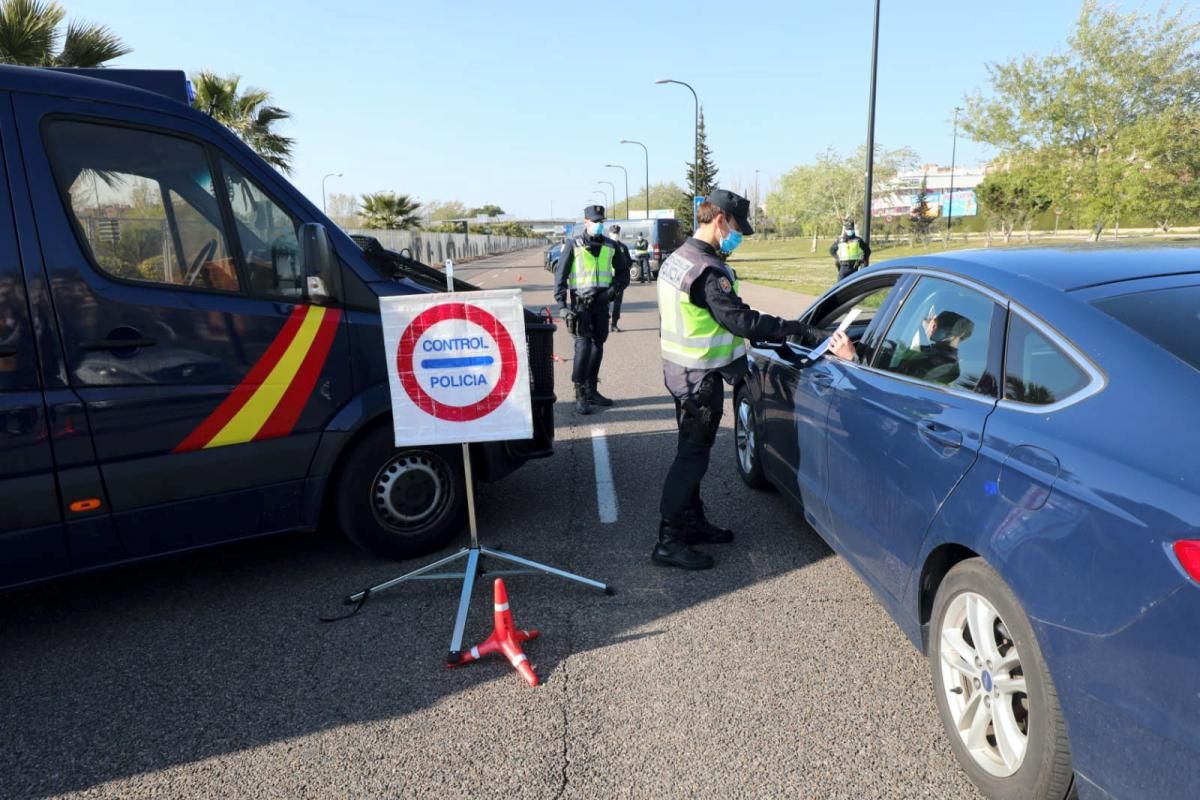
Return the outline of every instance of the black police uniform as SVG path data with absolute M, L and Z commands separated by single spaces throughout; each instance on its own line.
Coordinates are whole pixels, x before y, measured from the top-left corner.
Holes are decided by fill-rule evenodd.
M 869 263 L 871 249 L 866 241 L 856 235 L 847 236 L 844 232 L 830 247 L 830 255 L 837 261 L 838 275 L 839 281 L 844 279 Z M 857 241 L 863 251 L 863 259 L 855 261 L 838 261 L 838 244 L 849 241 Z
M 611 327 L 612 331 L 619 332 L 618 324 L 621 314 L 621 307 L 623 300 L 624 287 L 616 290 L 612 303 L 611 318 Z M 624 283 L 627 286 L 631 279 L 629 275 L 632 268 L 633 260 L 629 249 L 624 243 L 617 239 L 613 239 L 616 245 L 619 253 L 621 253 L 626 261 L 630 266 L 626 270 L 626 277 Z M 616 255 L 614 257 L 614 269 L 617 262 Z M 614 285 L 616 280 L 614 275 Z
M 685 368 L 664 359 L 664 381 L 675 402 L 678 430 L 677 454 L 667 474 L 661 497 L 659 539 L 651 558 L 657 563 L 691 569 L 712 567 L 710 556 L 692 549 L 693 544 L 730 542 L 733 532 L 713 526 L 705 517 L 699 488 L 706 473 L 723 412 L 725 380 L 732 384 L 747 372 L 747 361 L 744 356 L 717 369 Z M 717 249 L 695 237 L 687 239 L 665 262 L 659 274 L 659 282 L 670 281 L 673 270 L 693 274 L 697 266 L 702 270 L 686 290 L 690 303 L 707 309 L 717 323 L 735 336 L 756 341 L 781 341 L 790 336 L 800 336 L 814 344 L 824 337 L 824 332 L 800 322 L 763 314 L 751 308 L 737 295 L 729 270 Z M 748 219 L 749 201 L 725 190 L 715 190 L 707 199 L 736 221 L 739 229 L 748 236 L 753 230 Z
M 597 389 L 598 375 L 609 330 L 609 300 L 629 284 L 630 265 L 627 254 L 621 252 L 614 241 L 606 237 L 592 237 L 586 233 L 568 240 L 564 245 L 555 270 L 555 299 L 560 307 L 575 315 L 575 342 L 572 378 L 576 391 L 576 409 L 581 413 L 590 413 L 589 405 L 612 405 L 611 401 L 599 394 Z M 605 245 L 613 248 L 613 278 L 610 287 L 594 287 L 581 294 L 570 289 L 568 283 L 574 263 L 574 251 L 576 247 L 584 247 L 596 256 Z M 585 208 L 585 219 L 592 221 L 604 221 L 604 207 L 597 205 Z

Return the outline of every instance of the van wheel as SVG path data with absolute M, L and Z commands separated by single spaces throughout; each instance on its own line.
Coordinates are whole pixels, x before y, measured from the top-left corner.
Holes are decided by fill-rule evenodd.
M 932 611 L 932 627 L 929 652 L 936 704 L 953 752 L 964 771 L 987 797 L 999 800 L 1060 800 L 1071 795 L 1073 778 L 1069 745 L 1056 691 L 1027 616 L 1008 586 L 982 559 L 972 558 L 955 565 L 938 589 Z
M 388 425 L 369 433 L 352 452 L 339 477 L 336 500 L 338 526 L 346 536 L 364 550 L 379 557 L 399 560 L 419 556 L 443 547 L 464 527 L 466 519 L 466 500 L 460 448 L 442 446 L 397 448 L 393 445 L 393 429 Z

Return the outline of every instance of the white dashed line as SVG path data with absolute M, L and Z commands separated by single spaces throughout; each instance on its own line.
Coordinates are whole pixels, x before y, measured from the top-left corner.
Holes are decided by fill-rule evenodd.
M 617 522 L 618 517 L 618 506 L 615 486 L 613 480 L 605 429 L 594 426 L 591 430 L 599 517 L 601 523 L 609 524 Z

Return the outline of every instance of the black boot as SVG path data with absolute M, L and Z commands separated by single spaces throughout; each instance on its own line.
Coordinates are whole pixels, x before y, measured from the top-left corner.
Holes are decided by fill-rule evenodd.
M 664 520 L 660 524 L 657 544 L 652 553 L 652 561 L 660 565 L 677 567 L 689 570 L 707 569 L 713 567 L 714 563 L 710 555 L 691 549 L 686 540 L 687 534 L 682 525 L 672 525 Z
M 586 387 L 587 391 L 586 397 L 588 402 L 594 405 L 605 407 L 613 407 L 614 401 L 600 394 L 598 390 L 598 381 L 589 381 Z
M 581 383 L 575 383 L 575 401 L 574 408 L 577 413 L 583 415 L 591 414 L 592 410 L 589 404 L 588 389 L 586 385 Z
M 618 325 L 616 320 L 613 320 L 610 325 L 611 332 L 620 332 Z
M 714 525 L 706 519 L 702 506 L 687 510 L 684 515 L 684 528 L 688 544 L 720 544 L 733 542 L 734 537 L 733 531 Z

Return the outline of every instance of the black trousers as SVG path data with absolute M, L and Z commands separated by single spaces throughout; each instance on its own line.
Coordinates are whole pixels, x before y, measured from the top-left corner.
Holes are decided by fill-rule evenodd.
M 617 292 L 612 302 L 611 321 L 613 325 L 617 324 L 621 315 L 621 305 L 622 303 L 624 290 L 622 289 Z
M 861 267 L 861 262 L 838 262 L 838 281 L 843 280 L 856 272 Z
M 718 372 L 707 374 L 694 394 L 682 400 L 675 398 L 677 423 L 679 430 L 676 456 L 667 474 L 660 506 L 661 517 L 669 523 L 680 524 L 686 510 L 700 508 L 700 486 L 709 466 L 711 450 L 719 427 L 724 405 L 723 380 Z
M 604 344 L 609 335 L 609 310 L 607 301 L 597 299 L 587 303 L 580 303 L 576 308 L 578 327 L 575 335 L 574 358 L 572 370 L 572 381 L 577 384 L 586 383 L 597 380 L 603 355 Z

